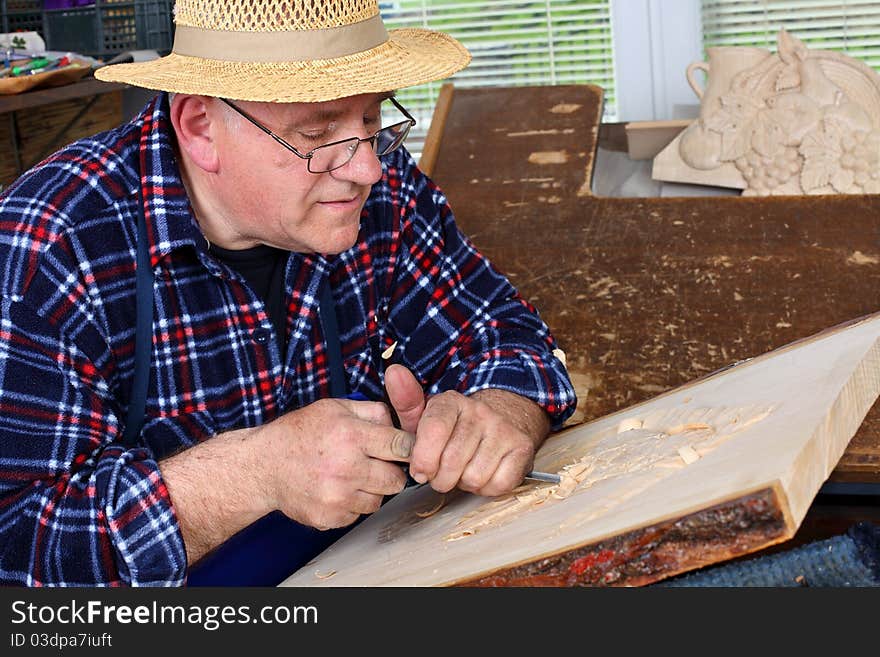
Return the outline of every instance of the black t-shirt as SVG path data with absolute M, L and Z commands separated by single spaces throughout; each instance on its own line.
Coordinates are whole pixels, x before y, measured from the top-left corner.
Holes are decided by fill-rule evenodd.
M 286 347 L 286 331 L 287 309 L 284 302 L 285 298 L 284 284 L 285 278 L 285 270 L 289 252 L 266 245 L 261 245 L 241 250 L 228 250 L 211 244 L 209 250 L 214 256 L 243 277 L 266 306 L 266 311 L 273 325 L 277 338 L 279 347 L 283 353 Z

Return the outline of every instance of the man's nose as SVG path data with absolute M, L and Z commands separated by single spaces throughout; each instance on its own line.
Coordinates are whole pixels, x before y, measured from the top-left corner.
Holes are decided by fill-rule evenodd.
M 335 177 L 348 180 L 360 185 L 372 185 L 380 179 L 382 174 L 382 167 L 378 157 L 374 151 L 373 143 L 369 141 L 361 141 L 352 159 L 344 166 L 331 172 Z

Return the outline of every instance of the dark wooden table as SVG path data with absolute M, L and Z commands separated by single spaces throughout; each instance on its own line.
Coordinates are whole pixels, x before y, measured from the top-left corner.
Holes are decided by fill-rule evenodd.
M 504 89 L 454 89 L 444 125 L 431 128 L 439 146 L 431 174 L 446 193 L 461 228 L 538 308 L 567 355 L 568 365 L 580 396 L 577 421 L 589 420 L 626 407 L 738 361 L 749 358 L 846 321 L 880 310 L 880 196 L 769 197 L 601 198 L 591 195 L 590 186 L 601 115 L 601 89 L 579 85 Z M 831 476 L 831 482 L 880 482 L 880 404 L 874 405 Z
M 17 172 L 22 173 L 31 163 L 22 162 L 19 140 L 19 131 L 15 113 L 22 110 L 28 110 L 63 101 L 81 99 L 83 106 L 62 126 L 49 126 L 54 132 L 54 136 L 49 142 L 49 149 L 46 154 L 54 150 L 56 146 L 60 146 L 59 139 L 91 109 L 102 94 L 125 89 L 127 84 L 102 82 L 92 77 L 88 77 L 67 85 L 43 89 L 36 89 L 13 95 L 0 95 L 0 114 L 7 113 L 9 122 L 11 146 Z
M 0 113 L 6 113 L 36 107 L 61 101 L 79 98 L 91 98 L 102 94 L 124 89 L 129 86 L 121 83 L 102 82 L 92 77 L 88 77 L 67 85 L 43 89 L 36 89 L 19 94 L 0 96 Z

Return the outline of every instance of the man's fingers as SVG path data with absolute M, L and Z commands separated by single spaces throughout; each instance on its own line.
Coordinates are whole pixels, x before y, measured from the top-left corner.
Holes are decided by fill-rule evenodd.
M 396 494 L 403 490 L 406 484 L 406 476 L 402 467 L 395 463 L 390 463 L 374 459 L 370 459 L 369 471 L 366 479 L 360 487 L 361 491 L 372 494 L 384 496 Z
M 408 461 L 411 456 L 412 450 L 414 446 L 416 438 L 413 434 L 400 430 L 394 434 L 391 443 L 391 452 L 393 456 L 400 460 Z
M 444 393 L 432 398 L 430 404 L 422 415 L 417 434 L 418 439 L 413 456 L 410 461 L 410 473 L 414 480 L 420 483 L 431 481 L 437 474 L 441 466 L 441 459 L 449 441 L 456 431 L 456 426 L 459 420 L 461 410 L 455 393 Z M 478 440 L 480 436 L 474 436 Z
M 352 498 L 350 511 L 359 514 L 372 514 L 380 508 L 383 499 L 383 495 L 379 494 L 368 493 L 363 491 L 357 491 Z
M 404 366 L 397 364 L 391 364 L 385 372 L 385 386 L 389 400 L 397 414 L 402 428 L 409 432 L 415 432 L 425 406 L 425 396 L 421 385 L 412 373 Z
M 333 400 L 344 405 L 352 415 L 361 420 L 374 424 L 382 425 L 390 427 L 393 426 L 390 412 L 386 404 L 380 402 L 340 399 Z
M 430 479 L 432 488 L 440 492 L 448 492 L 458 485 L 466 469 L 482 448 L 482 441 L 479 433 L 471 432 L 461 426 L 460 421 L 453 431 L 453 435 L 449 438 L 440 456 L 439 468 Z
M 532 460 L 514 451 L 505 455 L 500 461 L 492 466 L 483 468 L 475 463 L 470 464 L 463 474 L 460 486 L 463 490 L 485 496 L 496 496 L 508 493 L 522 483 L 524 472 L 531 467 Z
M 414 435 L 408 432 L 391 427 L 385 428 L 375 428 L 369 432 L 363 446 L 364 453 L 368 456 L 385 461 L 409 461 L 416 439 Z

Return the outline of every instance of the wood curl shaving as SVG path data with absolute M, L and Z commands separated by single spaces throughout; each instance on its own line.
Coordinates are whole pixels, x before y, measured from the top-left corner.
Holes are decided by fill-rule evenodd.
M 466 529 L 450 534 L 444 539 L 449 542 L 458 540 L 463 538 L 474 534 L 476 530 L 470 529 Z
M 552 493 L 553 497 L 557 499 L 564 499 L 570 496 L 580 482 L 575 476 L 565 471 L 560 472 L 561 480 Z
M 431 516 L 435 514 L 445 505 L 446 499 L 446 495 L 442 494 L 439 501 L 435 506 L 428 510 L 424 511 L 415 511 L 414 514 L 421 518 L 426 518 Z
M 618 426 L 617 431 L 618 434 L 635 429 L 641 429 L 643 426 L 643 420 L 636 418 L 629 418 L 622 420 Z
M 701 458 L 698 452 L 690 446 L 686 445 L 678 448 L 677 452 L 686 465 L 689 465 L 695 462 Z
M 566 356 L 563 350 L 557 348 L 552 351 L 553 355 L 565 366 L 567 365 Z
M 383 360 L 387 360 L 391 358 L 397 346 L 398 342 L 396 340 L 393 344 L 388 347 L 382 352 L 381 357 Z
M 703 423 L 688 423 L 686 424 L 681 424 L 670 428 L 665 431 L 666 434 L 671 435 L 676 435 L 688 431 L 709 430 L 714 431 L 714 429 L 711 425 Z

